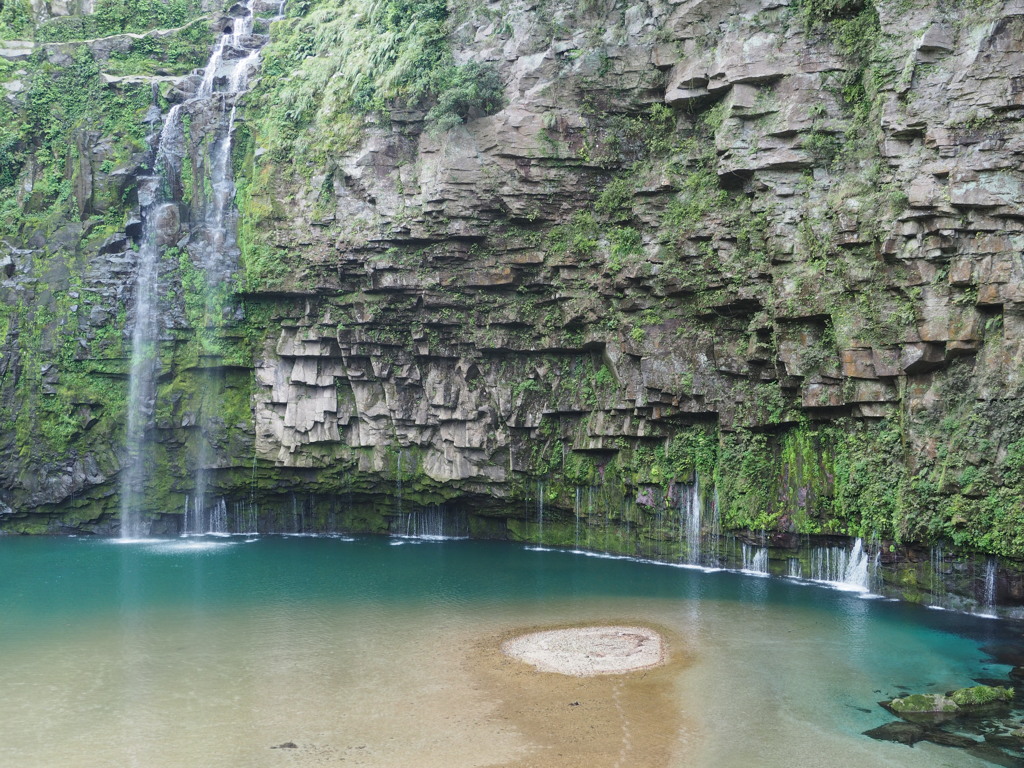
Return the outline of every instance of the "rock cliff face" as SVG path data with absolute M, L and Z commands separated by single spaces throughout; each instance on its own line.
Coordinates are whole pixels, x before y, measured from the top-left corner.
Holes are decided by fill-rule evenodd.
M 208 423 L 210 491 L 234 503 L 261 500 L 265 516 L 288 515 L 296 494 L 316 519 L 339 515 L 349 527 L 385 530 L 413 509 L 443 504 L 470 516 L 474 533 L 532 538 L 546 508 L 548 536 L 567 538 L 573 522 L 594 515 L 653 540 L 694 481 L 726 530 L 875 537 L 897 545 L 951 543 L 966 551 L 1024 557 L 1024 207 L 1024 83 L 1024 2 L 905 0 L 685 0 L 681 2 L 451 2 L 447 5 L 326 1 L 296 5 L 271 29 L 260 78 L 240 114 L 235 150 L 241 267 L 216 320 L 197 310 L 187 228 L 206 195 L 202 131 L 196 126 L 181 184 L 182 238 L 163 262 L 161 376 L 151 419 L 155 478 L 147 493 L 157 528 L 174 531 L 199 458 L 197 424 Z M 35 24 L 36 41 L 2 44 L 6 127 L 0 145 L 6 211 L 0 385 L 9 426 L 0 437 L 2 521 L 9 530 L 111 530 L 116 517 L 138 222 L 134 178 L 147 161 L 145 136 L 189 89 L 186 68 L 200 66 L 211 34 L 230 17 L 192 7 L 168 31 L 75 38 L 81 15 Z M 60 84 L 92 94 L 91 104 L 70 103 Z M 49 126 L 37 110 L 56 105 L 59 121 Z

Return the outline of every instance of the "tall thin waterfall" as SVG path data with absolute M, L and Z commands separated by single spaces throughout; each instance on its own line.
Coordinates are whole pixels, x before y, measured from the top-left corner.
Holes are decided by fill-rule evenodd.
M 126 465 L 121 476 L 120 491 L 121 538 L 130 539 L 140 538 L 148 533 L 148 525 L 142 520 L 141 507 L 142 496 L 147 479 L 148 462 L 144 451 L 146 431 L 154 409 L 156 376 L 159 362 L 157 346 L 160 327 L 158 315 L 158 281 L 162 239 L 177 229 L 178 212 L 175 204 L 160 202 L 161 175 L 140 178 L 139 197 L 143 212 L 143 229 L 135 287 L 135 300 L 126 430 Z
M 216 327 L 223 319 L 224 310 L 217 298 L 223 295 L 237 264 L 238 253 L 235 232 L 234 185 L 230 158 L 237 99 L 245 90 L 267 36 L 253 34 L 253 0 L 242 0 L 223 21 L 224 28 L 192 98 L 171 108 L 153 145 L 153 174 L 140 178 L 139 199 L 143 223 L 134 293 L 134 317 L 125 445 L 126 462 L 121 479 L 121 537 L 138 538 L 149 533 L 141 511 L 149 461 L 145 436 L 155 408 L 156 382 L 159 369 L 158 348 L 162 323 L 159 306 L 161 261 L 167 247 L 181 245 L 181 191 L 175 179 L 181 179 L 181 165 L 188 152 L 183 115 L 203 114 L 207 119 L 199 122 L 204 137 L 212 137 L 206 175 L 210 183 L 210 199 L 201 201 L 202 214 L 190 225 L 186 248 L 205 277 L 203 326 L 195 330 L 203 339 L 210 327 Z M 213 454 L 209 441 L 211 413 L 220 410 L 208 403 L 200 418 L 200 443 L 197 458 L 196 493 L 192 501 L 192 520 L 219 520 L 222 516 L 224 501 L 219 499 L 207 513 L 207 469 Z M 209 381 L 205 391 L 217 392 L 220 382 Z M 281 16 L 283 3 L 278 6 L 277 19 Z
M 574 513 L 575 520 L 574 541 L 574 548 L 578 550 L 580 546 L 580 530 L 582 499 L 582 486 L 575 486 Z
M 225 290 L 230 284 L 238 263 L 237 230 L 237 211 L 234 205 L 235 189 L 231 157 L 238 97 L 247 90 L 250 76 L 257 65 L 266 36 L 253 34 L 253 0 L 244 0 L 237 8 L 218 41 L 195 95 L 180 108 L 173 108 L 165 124 L 165 131 L 173 131 L 176 136 L 184 136 L 181 113 L 205 113 L 208 117 L 208 135 L 212 134 L 206 174 L 209 180 L 209 199 L 205 199 L 199 226 L 193 225 L 188 251 L 205 276 L 204 316 L 197 331 L 201 338 L 208 338 L 223 322 L 230 309 L 224 305 Z M 201 359 L 199 364 L 204 370 L 206 398 L 200 413 L 195 485 L 197 502 L 205 506 L 208 502 L 209 468 L 216 458 L 212 443 L 215 423 L 218 414 L 217 395 L 223 387 L 223 373 L 216 360 L 212 361 L 212 367 Z M 216 357 L 218 350 L 203 348 L 201 357 Z M 276 18 L 281 18 L 283 3 L 278 6 Z M 187 161 L 183 152 L 177 159 L 179 163 Z
M 544 541 L 544 497 L 545 489 L 543 480 L 537 480 L 537 494 L 536 505 L 538 529 L 538 546 L 543 547 Z
M 990 556 L 986 562 L 983 601 L 983 609 L 985 614 L 991 616 L 996 615 L 996 588 L 997 570 L 998 566 L 996 558 Z
M 699 477 L 695 476 L 694 483 L 683 485 L 679 500 L 680 544 L 684 546 L 684 563 L 701 566 L 703 557 L 703 536 L 702 517 L 703 509 Z

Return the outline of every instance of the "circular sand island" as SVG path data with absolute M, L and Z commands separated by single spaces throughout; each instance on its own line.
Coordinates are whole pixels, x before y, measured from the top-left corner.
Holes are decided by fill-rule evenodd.
M 507 641 L 502 646 L 503 653 L 532 665 L 542 671 L 582 677 L 606 674 L 620 674 L 657 666 L 665 661 L 665 645 L 661 636 L 652 629 L 634 626 L 597 626 L 541 631 L 520 636 Z

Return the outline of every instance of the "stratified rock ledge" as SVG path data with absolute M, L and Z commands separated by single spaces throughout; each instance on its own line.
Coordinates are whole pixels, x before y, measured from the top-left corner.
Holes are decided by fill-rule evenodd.
M 657 666 L 666 661 L 665 644 L 660 634 L 649 628 L 630 626 L 600 626 L 551 630 L 531 633 L 506 641 L 502 646 L 503 653 L 527 663 L 542 671 L 581 677 L 609 674 L 621 674 Z

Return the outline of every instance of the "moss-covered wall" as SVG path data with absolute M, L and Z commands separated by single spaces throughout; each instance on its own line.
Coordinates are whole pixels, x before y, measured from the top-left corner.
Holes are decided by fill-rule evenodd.
M 1024 559 L 1024 435 L 1021 427 L 1023 187 L 1017 153 L 1022 107 L 1010 75 L 1024 51 L 1024 21 L 1008 3 L 881 0 L 704 3 L 699 10 L 659 3 L 427 3 L 318 0 L 287 5 L 284 19 L 270 22 L 278 7 L 258 6 L 257 34 L 269 33 L 261 73 L 240 109 L 233 144 L 240 270 L 212 293 L 188 246 L 210 197 L 209 132 L 201 121 L 183 123 L 187 161 L 168 180 L 188 236 L 161 252 L 160 371 L 151 425 L 146 513 L 161 530 L 174 530 L 203 462 L 211 494 L 234 504 L 307 497 L 335 500 L 334 519 L 365 530 L 387 531 L 399 497 L 408 509 L 446 504 L 468 513 L 474 534 L 536 539 L 538 503 L 546 509 L 548 543 L 575 544 L 582 494 L 605 523 L 603 547 L 626 552 L 635 536 L 669 552 L 678 487 L 698 477 L 725 530 L 876 538 L 898 547 L 945 542 L 961 550 Z M 31 15 L 26 4 L 4 3 L 0 19 L 0 297 L 0 526 L 20 531 L 117 530 L 143 177 L 153 172 L 152 140 L 170 106 L 188 97 L 188 70 L 204 65 L 223 18 L 217 6 L 97 1 L 93 13 Z

